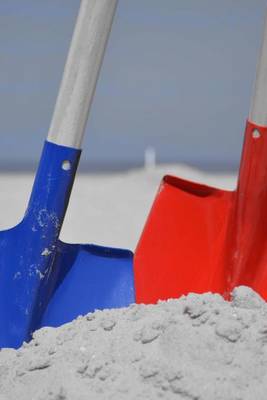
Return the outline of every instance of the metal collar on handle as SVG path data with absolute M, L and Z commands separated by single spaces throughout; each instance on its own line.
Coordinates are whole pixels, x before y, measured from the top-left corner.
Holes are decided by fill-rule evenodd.
M 81 148 L 85 128 L 97 81 L 106 45 L 110 31 L 116 7 L 117 0 L 82 0 L 64 72 L 54 112 L 47 139 L 50 142 L 61 145 L 78 149 Z

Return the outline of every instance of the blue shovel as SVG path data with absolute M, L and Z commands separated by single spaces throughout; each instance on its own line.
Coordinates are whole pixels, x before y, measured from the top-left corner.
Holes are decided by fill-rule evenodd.
M 82 0 L 79 13 L 68 56 L 60 89 L 47 139 L 45 143 L 26 213 L 22 221 L 15 227 L 0 233 L 0 347 L 19 347 L 23 342 L 30 339 L 33 331 L 43 326 L 58 326 L 80 315 L 99 309 L 126 306 L 134 301 L 134 289 L 132 259 L 132 253 L 128 250 L 116 249 L 91 245 L 62 243 L 59 238 L 81 152 L 81 145 L 85 127 L 97 80 L 117 1 L 113 0 Z

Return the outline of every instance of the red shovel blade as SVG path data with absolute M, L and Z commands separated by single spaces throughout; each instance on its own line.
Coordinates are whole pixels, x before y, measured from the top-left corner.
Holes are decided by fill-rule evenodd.
M 134 263 L 135 269 L 136 302 L 152 303 L 160 299 L 175 298 L 192 291 L 198 293 L 209 291 L 223 291 L 224 283 L 218 272 L 219 265 L 221 261 L 220 257 L 225 240 L 233 194 L 232 192 L 221 190 L 169 176 L 165 176 L 160 187 L 136 251 Z
M 153 205 L 136 250 L 134 262 L 136 297 L 138 303 L 152 303 L 162 299 L 168 299 L 192 292 L 201 293 L 209 291 L 221 293 L 227 298 L 236 285 L 249 285 L 267 300 L 267 128 L 248 122 L 246 130 L 237 190 L 233 192 L 221 190 L 169 176 L 164 178 Z

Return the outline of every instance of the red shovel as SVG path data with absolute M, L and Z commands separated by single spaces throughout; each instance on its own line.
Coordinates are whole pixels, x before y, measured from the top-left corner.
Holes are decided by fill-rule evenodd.
M 135 253 L 135 285 L 137 302 L 152 303 L 158 300 L 176 297 L 191 292 L 202 293 L 208 291 L 222 293 L 227 299 L 233 288 L 239 285 L 247 285 L 257 291 L 263 298 L 267 299 L 267 24 L 266 22 L 262 48 L 257 73 L 254 96 L 246 128 L 237 188 L 235 191 L 222 190 L 170 176 L 164 177 L 151 210 Z

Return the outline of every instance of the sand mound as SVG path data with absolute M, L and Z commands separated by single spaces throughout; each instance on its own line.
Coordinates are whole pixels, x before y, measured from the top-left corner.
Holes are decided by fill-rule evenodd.
M 267 305 L 258 295 L 248 288 L 240 287 L 234 291 L 232 302 L 226 302 L 219 295 L 211 294 L 198 295 L 192 294 L 178 299 L 147 306 L 143 305 L 133 305 L 125 309 L 99 311 L 89 314 L 59 328 L 44 328 L 36 332 L 33 340 L 18 350 L 4 349 L 0 352 L 0 400 L 40 400 L 133 399 L 147 399 L 242 400 L 250 399 L 265 400 L 267 389 Z

